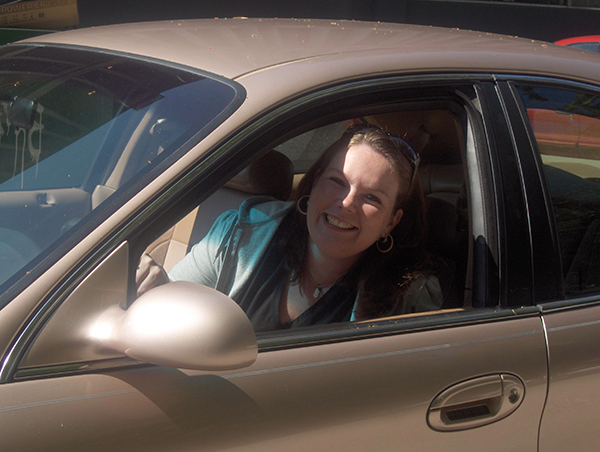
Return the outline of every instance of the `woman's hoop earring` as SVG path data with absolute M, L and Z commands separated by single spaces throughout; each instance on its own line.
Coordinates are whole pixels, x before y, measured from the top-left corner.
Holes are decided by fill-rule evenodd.
M 307 215 L 308 208 L 308 204 L 310 197 L 309 195 L 305 195 L 298 199 L 298 200 L 296 203 L 296 207 L 298 211 L 299 212 L 303 215 Z M 302 209 L 301 204 L 306 197 L 306 203 L 305 210 Z
M 391 251 L 394 245 L 394 241 L 392 235 L 388 234 L 384 237 L 382 237 L 377 240 L 376 245 L 377 249 L 382 253 L 387 253 Z M 386 245 L 388 241 L 390 242 L 387 248 L 383 248 L 381 247 Z

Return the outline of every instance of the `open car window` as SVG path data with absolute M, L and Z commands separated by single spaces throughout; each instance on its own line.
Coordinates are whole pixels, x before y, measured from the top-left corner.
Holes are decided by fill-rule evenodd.
M 186 70 L 104 53 L 60 48 L 53 49 L 21 46 L 12 46 L 1 50 L 0 69 L 0 285 L 17 274 L 23 275 L 31 268 L 33 260 L 68 236 L 72 228 L 90 219 L 92 213 L 118 190 L 122 191 L 176 151 L 231 106 L 237 94 L 230 85 L 211 77 Z
M 466 139 L 464 126 L 456 112 L 437 108 L 417 110 L 411 110 L 351 118 L 307 131 L 283 142 L 264 155 L 227 183 L 153 244 L 147 252 L 169 272 L 207 233 L 217 218 L 227 210 L 236 211 L 244 201 L 256 196 L 266 196 L 292 203 L 297 185 L 307 170 L 329 145 L 339 138 L 350 124 L 365 121 L 382 127 L 405 138 L 420 152 L 422 163 L 418 175 L 425 194 L 429 232 L 426 246 L 431 258 L 431 275 L 438 279 L 442 292 L 439 307 L 447 312 L 465 308 L 465 295 L 469 296 L 468 292 L 469 228 L 469 217 L 464 157 Z M 426 314 L 412 310 L 406 314 Z M 288 189 L 280 189 L 289 184 L 293 185 Z

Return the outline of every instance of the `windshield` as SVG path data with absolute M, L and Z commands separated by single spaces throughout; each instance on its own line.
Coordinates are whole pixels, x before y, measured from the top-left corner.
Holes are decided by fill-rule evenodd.
M 230 111 L 239 96 L 232 84 L 207 75 L 141 60 L 97 52 L 40 46 L 8 46 L 0 49 L 0 285 L 25 273 L 35 259 L 66 235 L 75 226 L 89 219 L 97 208 L 132 181 L 147 172 L 194 138 L 198 139 L 215 120 Z

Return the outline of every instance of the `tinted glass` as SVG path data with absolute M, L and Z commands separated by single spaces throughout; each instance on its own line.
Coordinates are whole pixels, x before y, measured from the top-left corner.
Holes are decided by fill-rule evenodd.
M 600 291 L 600 97 L 588 93 L 544 87 L 522 86 L 518 90 L 526 109 L 539 150 L 551 196 L 557 226 L 563 269 L 565 290 L 568 295 Z
M 588 51 L 596 52 L 600 53 L 600 43 L 598 42 L 585 42 L 583 43 L 579 43 L 571 44 L 568 46 Z
M 65 236 L 73 226 L 90 217 L 94 210 L 131 181 L 150 170 L 201 131 L 231 105 L 237 94 L 232 85 L 198 73 L 114 55 L 61 48 L 12 46 L 0 50 L 0 285 L 20 270 L 25 270 L 31 261 L 60 238 Z
M 307 171 L 311 165 L 331 144 L 337 140 L 351 123 L 352 122 L 338 123 L 311 130 L 283 143 L 274 149 L 281 152 L 291 159 L 294 165 L 294 169 L 296 173 L 303 173 Z

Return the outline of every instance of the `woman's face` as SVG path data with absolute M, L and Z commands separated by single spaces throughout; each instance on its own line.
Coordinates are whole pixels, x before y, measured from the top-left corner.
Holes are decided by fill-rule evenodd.
M 400 187 L 399 175 L 392 167 L 386 158 L 366 144 L 359 144 L 337 154 L 316 182 L 310 195 L 307 214 L 307 220 L 310 237 L 310 245 L 313 251 L 329 257 L 355 260 L 378 239 L 386 235 L 395 227 L 402 217 L 402 210 L 394 212 L 394 208 Z

